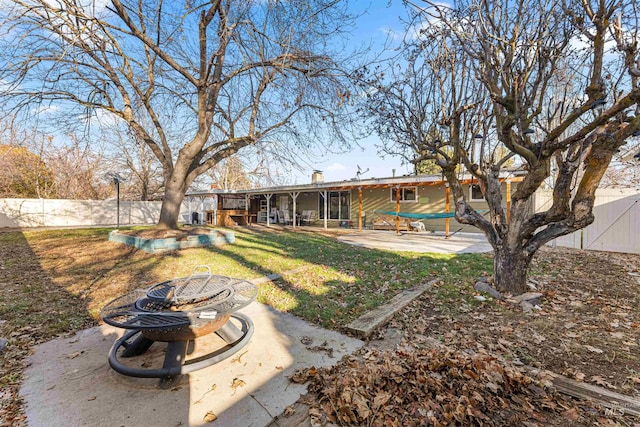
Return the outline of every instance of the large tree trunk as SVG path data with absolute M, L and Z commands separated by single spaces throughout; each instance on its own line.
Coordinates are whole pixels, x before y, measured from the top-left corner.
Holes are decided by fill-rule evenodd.
M 508 245 L 497 245 L 494 249 L 494 281 L 496 286 L 499 291 L 517 295 L 527 292 L 528 288 L 527 283 L 527 272 L 532 258 L 523 247 L 512 247 Z
M 157 225 L 158 229 L 178 229 L 178 220 L 182 202 L 184 198 L 187 187 L 188 187 L 186 177 L 179 176 L 174 169 L 174 172 L 170 178 L 166 182 L 164 194 L 164 198 L 162 204 L 159 221 Z

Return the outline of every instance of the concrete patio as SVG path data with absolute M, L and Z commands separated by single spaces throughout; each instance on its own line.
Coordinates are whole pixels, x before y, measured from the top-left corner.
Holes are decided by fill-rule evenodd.
M 375 249 L 384 249 L 398 251 L 406 251 L 426 253 L 478 253 L 491 252 L 492 248 L 483 234 L 475 233 L 462 233 L 452 234 L 447 238 L 443 232 L 402 232 L 398 236 L 395 231 L 377 230 L 362 230 L 364 231 L 340 235 L 336 238 L 345 243 Z
M 255 302 L 242 310 L 255 323 L 255 332 L 248 345 L 233 356 L 215 365 L 187 375 L 170 390 L 159 389 L 157 379 L 141 379 L 125 377 L 109 368 L 106 357 L 115 339 L 122 334 L 121 330 L 104 325 L 83 331 L 70 338 L 60 338 L 37 346 L 29 361 L 20 395 L 25 399 L 28 425 L 33 427 L 46 426 L 197 426 L 207 424 L 213 413 L 217 419 L 212 425 L 229 426 L 264 426 L 306 392 L 306 386 L 291 382 L 289 378 L 297 369 L 335 365 L 344 355 L 352 353 L 363 345 L 362 341 L 311 325 L 293 316 L 278 312 L 267 306 Z M 164 353 L 161 349 L 149 357 L 162 358 Z

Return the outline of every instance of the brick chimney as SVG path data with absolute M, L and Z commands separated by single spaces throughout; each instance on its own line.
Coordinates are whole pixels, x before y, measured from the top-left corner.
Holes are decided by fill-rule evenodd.
M 324 179 L 323 172 L 319 170 L 314 170 L 311 177 L 311 183 L 314 184 L 319 183 L 323 183 L 324 181 Z

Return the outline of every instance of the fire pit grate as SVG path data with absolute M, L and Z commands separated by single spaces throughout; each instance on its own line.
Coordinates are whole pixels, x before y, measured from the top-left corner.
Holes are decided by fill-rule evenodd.
M 253 332 L 253 324 L 249 318 L 236 312 L 256 299 L 258 290 L 254 284 L 245 280 L 211 274 L 209 267 L 201 266 L 196 268 L 190 277 L 178 278 L 155 284 L 145 290 L 136 290 L 114 299 L 101 310 L 101 317 L 106 323 L 116 327 L 131 330 L 114 344 L 109 355 L 109 362 L 112 368 L 122 374 L 136 377 L 172 379 L 177 376 L 211 365 L 230 356 L 247 344 Z M 184 362 L 187 342 L 214 332 L 226 342 L 227 346 L 204 357 L 200 357 L 197 363 Z M 132 368 L 124 365 L 119 358 L 135 357 L 145 353 L 156 340 L 168 344 L 163 368 L 157 369 Z

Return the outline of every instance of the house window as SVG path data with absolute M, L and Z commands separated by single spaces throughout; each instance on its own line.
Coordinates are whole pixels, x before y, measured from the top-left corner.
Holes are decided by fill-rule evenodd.
M 236 197 L 222 196 L 222 210 L 246 210 L 246 200 L 244 197 L 238 198 L 240 197 Z
M 470 186 L 470 201 L 484 201 L 485 199 L 480 187 L 480 185 L 474 184 Z
M 328 219 L 337 220 L 346 220 L 350 219 L 350 192 L 346 191 L 341 192 L 327 192 Z M 319 219 L 324 219 L 324 201 L 321 193 L 319 193 Z
M 400 188 L 400 202 L 418 202 L 417 191 L 417 187 L 409 187 L 405 188 Z M 391 187 L 390 192 L 390 201 L 395 203 L 396 199 L 396 189 Z

